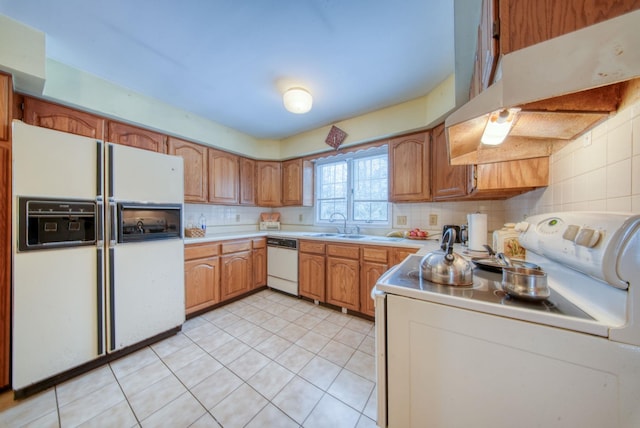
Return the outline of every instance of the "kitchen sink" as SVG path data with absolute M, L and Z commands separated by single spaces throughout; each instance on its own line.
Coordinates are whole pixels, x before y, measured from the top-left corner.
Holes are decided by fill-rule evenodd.
M 366 235 L 352 234 L 342 234 L 336 236 L 340 238 L 351 239 L 360 239 L 368 237 Z
M 403 240 L 403 238 L 397 237 L 377 237 L 373 238 L 369 238 L 373 241 L 381 241 L 394 242 Z
M 343 236 L 336 233 L 317 233 L 315 234 L 311 234 L 307 236 L 316 237 L 341 237 Z

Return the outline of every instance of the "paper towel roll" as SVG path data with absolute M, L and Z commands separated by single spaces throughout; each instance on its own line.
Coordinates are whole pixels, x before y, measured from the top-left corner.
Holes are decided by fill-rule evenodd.
M 468 227 L 468 249 L 474 251 L 487 251 L 484 247 L 487 243 L 487 214 L 476 213 L 467 215 Z

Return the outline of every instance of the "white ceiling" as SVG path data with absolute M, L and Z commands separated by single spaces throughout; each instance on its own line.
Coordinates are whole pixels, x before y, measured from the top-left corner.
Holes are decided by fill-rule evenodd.
M 0 0 L 0 13 L 46 33 L 47 57 L 258 138 L 279 139 L 425 95 L 454 71 L 454 23 L 453 0 L 110 0 Z M 282 105 L 282 92 L 292 86 L 303 86 L 313 94 L 314 104 L 310 113 L 298 115 L 287 112 Z

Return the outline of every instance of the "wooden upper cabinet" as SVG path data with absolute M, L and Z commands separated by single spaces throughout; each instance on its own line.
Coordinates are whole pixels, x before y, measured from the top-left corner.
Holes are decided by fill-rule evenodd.
M 103 118 L 87 113 L 52 103 L 40 100 L 30 97 L 24 97 L 24 102 L 23 121 L 28 124 L 97 139 L 104 140 L 105 122 Z
M 184 198 L 185 202 L 194 202 L 198 203 L 207 202 L 208 194 L 208 156 L 207 147 L 173 137 L 168 137 L 168 154 L 180 156 L 184 159 Z
M 252 206 L 256 204 L 255 180 L 256 168 L 256 161 L 245 157 L 240 157 L 240 205 L 248 205 Z
M 313 165 L 311 161 L 304 160 L 300 158 L 282 162 L 282 206 L 312 206 L 313 202 Z
M 476 165 L 476 169 L 474 181 L 474 191 L 509 190 L 523 189 L 524 191 L 539 187 L 547 186 L 549 182 L 549 157 L 536 158 Z
M 636 0 L 575 0 L 553 1 L 527 0 L 499 0 L 500 32 L 500 52 L 504 54 L 592 25 L 624 14 L 640 8 L 640 3 Z
M 161 153 L 167 153 L 166 136 L 156 132 L 117 122 L 110 121 L 108 124 L 107 141 L 114 143 L 138 148 Z
M 423 132 L 392 139 L 389 144 L 389 163 L 390 167 L 389 198 L 390 202 L 406 202 L 427 201 L 431 200 L 430 185 L 430 153 L 428 141 L 430 132 Z
M 449 156 L 444 129 L 443 123 L 432 130 L 431 153 L 431 186 L 434 201 L 458 198 L 466 196 L 468 189 L 469 177 L 472 167 L 468 165 L 451 166 L 449 162 Z
M 256 161 L 256 189 L 257 187 L 256 201 L 258 206 L 273 207 L 281 206 L 281 163 L 276 161 Z
M 239 182 L 240 178 L 239 171 L 239 156 L 230 153 L 210 148 L 208 149 L 209 187 L 209 202 L 224 204 L 239 204 Z

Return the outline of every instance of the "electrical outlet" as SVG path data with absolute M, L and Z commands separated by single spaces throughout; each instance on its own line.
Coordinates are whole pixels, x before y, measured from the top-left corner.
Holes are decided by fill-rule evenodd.
M 591 132 L 587 132 L 583 137 L 582 147 L 587 147 L 591 145 Z
M 237 221 L 235 222 L 240 222 L 240 214 L 236 214 L 235 220 Z
M 407 216 L 397 216 L 397 222 L 396 220 L 397 225 L 401 226 L 406 225 L 407 225 Z
M 303 222 L 303 214 L 299 214 L 299 222 Z
M 437 226 L 438 222 L 438 215 L 436 214 L 430 214 L 429 217 L 429 226 Z

